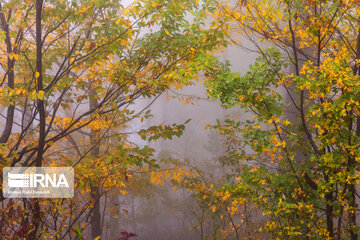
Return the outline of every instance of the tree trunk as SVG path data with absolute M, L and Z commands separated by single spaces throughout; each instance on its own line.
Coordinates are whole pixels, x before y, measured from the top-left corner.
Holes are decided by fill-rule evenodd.
M 99 188 L 98 183 L 94 182 L 95 185 L 91 187 L 91 192 L 90 194 L 91 198 L 94 202 L 93 215 L 92 214 L 91 225 L 91 233 L 92 239 L 102 235 L 101 211 L 100 206 L 101 208 L 100 202 L 101 196 L 99 192 Z M 91 146 L 93 148 L 90 153 L 90 155 L 94 157 L 98 157 L 100 154 L 100 145 L 98 141 L 97 136 L 98 131 L 94 130 L 91 130 L 90 136 L 90 140 Z M 89 96 L 90 110 L 92 110 L 98 108 L 98 102 L 96 98 L 96 94 L 93 88 L 89 82 Z
M 287 90 L 287 96 L 285 100 L 285 104 L 289 104 L 285 115 L 287 119 L 299 128 L 299 132 L 303 132 L 304 134 L 303 138 L 305 142 L 309 142 L 313 151 L 320 157 L 320 156 L 326 152 L 319 151 L 308 128 L 305 116 L 308 107 L 303 103 L 307 93 L 303 90 L 298 94 L 295 93 L 295 85 L 291 85 Z M 292 41 L 291 46 L 293 51 L 292 54 L 295 63 L 290 66 L 290 72 L 297 76 L 300 76 L 300 71 L 305 63 L 308 59 L 312 61 L 318 66 L 320 62 L 320 56 L 321 50 L 320 46 L 311 46 L 305 49 L 302 49 L 301 54 L 298 51 L 298 47 L 296 43 L 296 36 L 292 26 L 292 21 L 290 18 L 289 23 L 289 28 L 291 33 Z M 326 207 L 325 213 L 326 215 L 326 221 L 327 229 L 331 238 L 335 237 L 334 228 L 334 217 L 333 208 L 331 204 L 333 196 L 333 191 L 325 195 Z M 307 161 L 307 157 L 303 151 L 299 151 L 295 153 L 295 164 L 299 166 Z M 304 177 L 306 184 L 316 191 L 317 186 L 306 171 Z M 327 179 L 326 173 L 324 173 L 324 178 Z M 305 143 L 298 142 L 298 144 L 303 144 Z M 317 11 L 315 7 L 315 13 Z
M 43 0 L 36 0 L 36 72 L 34 76 L 37 88 L 37 91 L 43 91 L 42 72 L 42 25 L 41 27 L 42 21 L 42 8 Z M 44 151 L 45 141 L 45 129 L 46 125 L 45 118 L 45 114 L 44 99 L 37 99 L 37 106 L 39 114 L 39 133 L 37 154 L 35 163 L 37 167 L 42 167 L 42 160 Z M 30 239 L 38 239 L 38 233 L 41 222 L 41 210 L 38 199 L 34 199 L 33 215 L 32 222 L 33 226 L 33 230 L 30 234 Z
M 7 110 L 6 121 L 4 129 L 2 134 L 0 138 L 0 143 L 6 143 L 8 140 L 11 134 L 14 117 L 14 115 L 15 105 L 10 105 Z M 6 39 L 5 37 L 5 42 L 8 54 L 11 54 L 13 51 L 10 38 L 9 26 L 7 22 L 6 21 L 4 13 L 2 12 L 1 3 L 0 4 L 0 18 L 1 26 L 2 30 L 5 32 Z M 7 71 L 8 87 L 12 89 L 14 88 L 14 82 L 15 78 L 14 69 L 14 62 L 15 60 L 8 57 L 7 64 Z

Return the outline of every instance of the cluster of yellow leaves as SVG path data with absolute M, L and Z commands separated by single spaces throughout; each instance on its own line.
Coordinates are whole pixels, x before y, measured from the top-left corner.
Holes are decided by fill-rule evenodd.
M 167 169 L 163 169 L 155 171 L 151 171 L 150 174 L 150 179 L 151 183 L 160 184 L 160 185 L 164 184 L 164 180 L 172 180 L 176 182 L 178 184 L 183 181 L 184 178 L 189 177 L 195 177 L 198 175 L 195 173 L 191 172 L 186 166 L 179 168 Z
M 94 130 L 98 130 L 109 129 L 113 122 L 112 120 L 98 119 L 96 119 L 92 120 L 88 125 L 89 120 L 82 120 L 75 123 L 74 122 L 74 118 L 70 117 L 63 117 L 57 116 L 53 118 L 53 123 L 61 129 L 65 129 L 71 126 L 74 128 L 86 124 L 86 128 L 85 126 L 84 129 Z M 51 121 L 52 117 L 48 117 L 47 120 L 48 122 Z

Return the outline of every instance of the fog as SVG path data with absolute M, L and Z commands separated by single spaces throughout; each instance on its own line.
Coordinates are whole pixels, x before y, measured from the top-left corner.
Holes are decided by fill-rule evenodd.
M 143 122 L 138 121 L 132 122 L 126 131 L 135 133 L 129 139 L 139 145 L 147 144 L 156 150 L 155 157 L 162 170 L 176 167 L 168 160 L 172 159 L 207 172 L 207 176 L 217 179 L 222 176 L 225 169 L 217 159 L 222 156 L 225 150 L 224 139 L 214 131 L 205 128 L 206 124 L 214 124 L 218 119 L 221 121 L 228 117 L 236 117 L 243 121 L 251 117 L 237 108 L 227 109 L 222 108 L 219 102 L 209 99 L 207 95 L 206 90 L 201 81 L 181 89 L 172 89 L 160 96 L 150 107 L 153 117 Z M 102 239 L 119 239 L 122 231 L 136 234 L 138 240 L 163 240 L 202 239 L 202 233 L 212 233 L 214 227 L 208 224 L 202 229 L 197 228 L 202 211 L 200 207 L 192 195 L 188 190 L 180 188 L 174 189 L 170 181 L 165 181 L 163 185 L 150 183 L 147 173 L 140 173 L 134 178 L 129 178 L 126 189 L 127 194 L 121 195 L 116 190 L 105 194 L 101 199 L 100 204 L 102 211 Z M 161 124 L 181 124 L 191 118 L 180 138 L 175 137 L 171 140 L 160 140 L 156 142 L 146 143 L 136 134 L 138 130 Z M 235 46 L 231 46 L 218 56 L 221 61 L 229 61 L 232 65 L 231 70 L 242 73 L 247 72 L 249 64 L 255 62 L 256 54 Z M 154 99 L 144 99 L 136 102 L 135 108 L 139 111 L 151 103 Z M 16 111 L 15 118 L 17 123 L 21 123 L 22 111 Z M 91 239 L 90 226 L 83 232 L 85 239 Z M 182 97 L 189 97 L 193 100 L 186 105 L 178 99 Z M 19 124 L 14 126 L 13 132 L 20 132 L 22 126 Z M 78 109 L 87 110 L 88 106 L 82 106 Z M 250 45 L 245 39 L 241 39 L 245 45 Z M 62 112 L 61 115 L 70 115 L 70 113 Z M 113 208 L 117 212 L 108 212 Z
M 170 140 L 164 140 L 154 143 L 150 143 L 150 146 L 155 148 L 158 161 L 162 159 L 171 158 L 181 161 L 188 160 L 188 164 L 207 171 L 208 175 L 221 175 L 223 169 L 216 159 L 223 154 L 225 150 L 224 139 L 214 131 L 205 129 L 206 124 L 213 124 L 217 119 L 222 120 L 228 117 L 238 117 L 241 121 L 251 117 L 237 108 L 227 109 L 222 108 L 219 102 L 210 101 L 206 94 L 206 90 L 200 82 L 180 90 L 169 91 L 170 100 L 166 100 L 165 94 L 152 104 L 150 108 L 154 117 L 143 123 L 135 123 L 131 126 L 132 131 L 158 124 L 184 123 L 187 119 L 192 119 L 186 126 L 184 133 L 181 137 Z M 169 181 L 163 185 L 134 183 L 129 182 L 130 187 L 128 195 L 112 198 L 119 209 L 126 209 L 127 214 L 121 211 L 118 219 L 111 219 L 109 228 L 103 232 L 107 235 L 106 239 L 112 239 L 119 236 L 119 230 L 135 233 L 138 240 L 161 240 L 170 239 L 174 240 L 189 239 L 200 239 L 200 230 L 192 228 L 197 225 L 197 218 L 200 213 L 200 208 L 187 190 L 181 189 L 174 190 Z M 248 70 L 248 66 L 255 61 L 256 54 L 235 46 L 231 46 L 218 57 L 223 61 L 229 60 L 232 65 L 232 70 L 244 73 Z M 182 96 L 194 98 L 193 102 L 185 105 L 177 99 Z M 145 144 L 140 138 L 133 136 L 133 140 L 139 144 Z M 162 161 L 160 165 L 163 169 L 170 166 Z M 142 105 L 148 104 L 151 100 L 146 100 Z M 204 230 L 211 231 L 211 227 Z M 141 186 L 134 187 L 137 184 Z

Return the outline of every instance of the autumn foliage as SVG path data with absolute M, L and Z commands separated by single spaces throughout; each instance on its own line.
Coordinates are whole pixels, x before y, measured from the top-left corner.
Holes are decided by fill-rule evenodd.
M 126 5 L 119 1 L 102 0 L 98 1 L 27 1 L 15 0 L 0 3 L 0 61 L 1 69 L 0 98 L 5 119 L 0 138 L 0 166 L 73 166 L 76 173 L 76 196 L 72 199 L 1 199 L 0 239 L 45 239 L 49 237 L 59 239 L 84 238 L 83 230 L 91 228 L 91 238 L 98 239 L 101 234 L 104 219 L 99 206 L 103 196 L 112 192 L 126 194 L 125 188 L 134 170 L 149 171 L 158 167 L 154 158 L 154 149 L 147 146 L 139 146 L 130 140 L 126 129 L 131 122 L 137 119 L 142 121 L 152 116 L 147 107 L 169 88 L 180 88 L 198 78 L 200 71 L 210 67 L 209 60 L 213 51 L 226 44 L 225 35 L 205 26 L 208 12 L 216 6 L 216 1 L 205 1 L 201 4 L 196 1 L 135 1 Z M 135 132 L 143 139 L 169 138 L 182 135 L 184 123 L 168 125 L 164 124 Z M 135 104 L 138 99 L 148 99 L 148 105 L 139 107 Z M 122 239 L 133 237 L 124 230 Z M 194 15 L 191 22 L 184 18 L 189 14 Z
M 0 167 L 11 166 L 74 166 L 76 174 L 76 196 L 71 199 L 6 199 L 1 196 L 0 222 L 0 239 L 85 239 L 85 231 L 93 239 L 100 239 L 104 216 L 99 207 L 104 198 L 112 195 L 126 195 L 129 182 L 143 181 L 144 176 L 151 182 L 160 185 L 170 179 L 174 189 L 187 189 L 197 204 L 195 229 L 199 230 L 201 239 L 358 239 L 360 228 L 359 210 L 360 158 L 360 3 L 356 0 L 240 0 L 236 1 L 196 0 L 138 0 L 126 5 L 116 0 L 42 1 L 12 0 L 0 3 L 0 99 L 4 117 L 0 134 Z M 168 97 L 168 91 L 190 85 L 202 79 L 209 97 L 225 108 L 240 108 L 251 117 L 245 120 L 242 115 L 206 126 L 210 132 L 219 134 L 225 139 L 226 151 L 217 161 L 222 167 L 221 175 L 211 176 L 207 170 L 193 164 L 190 159 L 166 159 L 168 168 L 160 169 L 155 148 L 135 142 L 129 135 L 134 134 L 147 143 L 182 136 L 189 121 L 156 125 L 129 133 L 128 128 L 134 121 L 145 122 L 153 116 L 147 108 L 163 94 Z M 229 45 L 251 49 L 257 53 L 257 58 L 245 74 L 236 73 L 236 63 L 222 62 L 215 56 Z M 135 234 L 121 228 L 118 238 L 122 239 L 135 238 Z M 115 218 L 129 211 L 112 208 L 108 214 Z M 147 99 L 147 104 L 136 104 Z M 212 231 L 205 231 L 210 224 Z M 187 103 L 192 99 L 180 99 Z
M 359 71 L 360 43 L 359 21 L 360 10 L 358 1 L 310 1 L 298 0 L 290 1 L 251 0 L 225 4 L 218 11 L 218 17 L 226 20 L 233 31 L 233 43 L 240 46 L 239 36 L 245 36 L 253 45 L 259 56 L 245 75 L 230 72 L 226 64 L 210 73 L 214 76 L 214 80 L 208 82 L 208 93 L 227 107 L 239 106 L 254 117 L 244 122 L 237 119 L 229 119 L 211 127 L 228 138 L 228 150 L 224 157 L 226 164 L 233 166 L 232 181 L 211 191 L 225 197 L 227 209 L 231 210 L 236 205 L 242 206 L 246 203 L 261 210 L 263 217 L 252 218 L 256 227 L 251 230 L 256 233 L 266 232 L 265 238 L 282 239 L 359 239 L 358 201 L 360 132 Z M 232 229 L 238 239 L 243 239 L 243 232 L 238 232 L 244 219 L 240 217 Z M 214 209 L 218 208 L 218 202 L 214 202 Z M 260 224 L 262 218 L 266 224 Z

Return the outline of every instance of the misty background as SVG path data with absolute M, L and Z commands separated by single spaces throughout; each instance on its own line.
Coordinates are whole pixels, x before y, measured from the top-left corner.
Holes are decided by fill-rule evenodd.
M 143 122 L 139 121 L 130 126 L 131 131 L 135 132 L 141 129 L 160 124 L 184 123 L 187 119 L 191 119 L 181 137 L 170 140 L 162 140 L 148 145 L 156 149 L 156 157 L 161 169 L 171 168 L 166 159 L 175 159 L 206 171 L 211 176 L 215 178 L 222 175 L 223 168 L 217 159 L 224 153 L 225 149 L 224 139 L 214 130 L 205 129 L 206 124 L 214 124 L 217 119 L 222 120 L 228 117 L 238 118 L 244 121 L 251 117 L 237 108 L 227 109 L 221 108 L 220 103 L 207 99 L 206 90 L 201 83 L 196 83 L 192 86 L 188 86 L 181 90 L 173 90 L 169 91 L 167 100 L 165 93 L 150 106 L 151 112 L 154 117 Z M 113 239 L 119 236 L 119 230 L 137 234 L 135 239 L 144 240 L 166 240 L 201 239 L 200 229 L 196 228 L 201 216 L 201 210 L 196 201 L 186 189 L 176 189 L 167 181 L 164 185 L 150 184 L 145 180 L 132 182 L 132 178 L 128 183 L 127 194 L 123 195 L 107 196 L 109 203 L 119 210 L 118 218 L 109 217 L 107 226 L 103 226 L 103 238 L 108 239 Z M 230 46 L 218 57 L 223 61 L 228 60 L 232 65 L 231 70 L 245 74 L 258 55 L 254 53 L 236 46 Z M 133 133 L 132 140 L 140 145 L 144 145 L 146 143 Z M 178 99 L 182 97 L 190 97 L 194 100 L 186 105 Z M 213 226 L 208 223 L 202 231 L 211 233 Z M 140 108 L 150 103 L 150 99 L 136 104 Z M 250 46 L 245 39 L 241 39 L 243 43 Z

